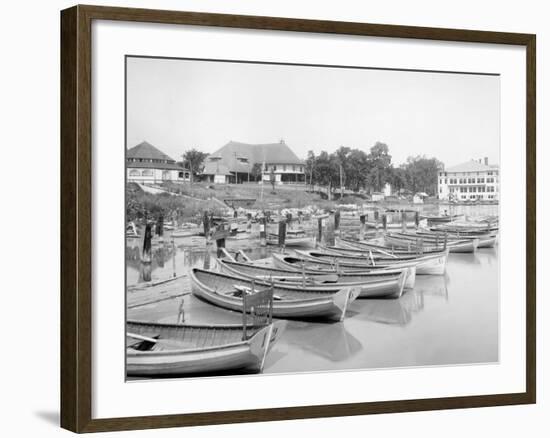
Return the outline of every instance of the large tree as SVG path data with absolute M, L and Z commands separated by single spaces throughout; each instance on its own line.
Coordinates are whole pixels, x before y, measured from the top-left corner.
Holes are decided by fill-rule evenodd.
M 385 143 L 377 142 L 370 150 L 368 157 L 370 168 L 367 173 L 366 179 L 367 185 L 371 187 L 375 191 L 381 191 L 384 185 L 391 180 L 392 171 L 391 170 L 391 155 L 389 155 L 389 148 Z
M 189 168 L 190 172 L 191 179 L 191 183 L 193 183 L 194 175 L 199 173 L 203 171 L 204 165 L 204 161 L 208 154 L 197 150 L 193 148 L 193 149 L 186 151 L 183 155 L 183 163 L 184 167 Z
M 443 164 L 435 158 L 428 158 L 424 156 L 409 156 L 406 163 L 402 166 L 406 175 L 408 189 L 414 193 L 419 192 L 424 192 L 431 195 L 435 195 L 437 190 L 438 172 L 443 168 Z

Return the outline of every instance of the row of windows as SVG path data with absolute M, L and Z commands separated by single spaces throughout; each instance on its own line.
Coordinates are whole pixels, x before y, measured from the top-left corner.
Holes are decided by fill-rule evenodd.
M 488 178 L 486 179 L 482 177 L 477 177 L 479 178 L 451 178 L 447 179 L 447 178 L 439 180 L 439 184 L 447 184 L 447 183 L 452 185 L 457 184 L 478 184 L 487 182 L 488 183 L 492 183 L 496 182 L 494 177 Z
M 438 176 L 443 177 L 451 176 L 458 177 L 462 176 L 466 177 L 477 176 L 482 176 L 486 175 L 490 176 L 494 175 L 498 175 L 498 171 L 496 169 L 495 171 L 477 172 L 476 171 L 474 176 L 474 172 L 450 172 L 451 175 L 448 174 L 448 172 L 440 172 Z
M 461 195 L 460 198 L 464 200 L 469 199 L 473 200 L 478 199 L 482 199 L 483 197 L 479 195 Z M 486 199 L 496 199 L 496 196 L 494 195 L 487 195 Z
M 476 193 L 494 192 L 496 191 L 494 186 L 486 186 L 488 187 L 482 186 L 472 186 L 468 187 L 454 187 L 450 188 L 450 192 L 453 193 Z M 442 193 L 442 189 L 441 186 L 439 192 Z
M 273 165 L 269 165 L 269 167 L 267 163 L 265 165 L 265 169 L 263 170 L 267 171 L 271 169 L 271 168 L 275 171 L 280 170 L 284 171 L 289 170 L 300 172 L 302 173 L 303 171 L 303 166 L 293 165 L 289 165 L 287 166 L 286 164 L 280 165 L 275 164 Z
M 155 163 L 160 163 L 162 164 L 173 163 L 173 161 L 157 159 L 153 159 L 133 158 L 129 158 L 128 157 L 127 162 L 136 162 Z
M 132 177 L 152 177 L 154 176 L 154 172 L 150 169 L 146 169 L 142 170 L 133 169 L 129 171 L 129 176 Z M 187 172 L 178 172 L 178 178 L 183 179 L 183 178 L 188 179 L 189 179 L 189 173 Z M 169 179 L 170 175 L 170 171 L 166 170 L 162 172 L 162 178 L 165 179 Z

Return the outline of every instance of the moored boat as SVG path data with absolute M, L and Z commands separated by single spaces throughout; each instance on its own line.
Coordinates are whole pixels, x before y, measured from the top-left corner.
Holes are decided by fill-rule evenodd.
M 408 248 L 409 251 L 414 248 L 421 252 L 439 250 L 445 246 L 444 240 L 439 243 L 436 239 L 427 239 L 420 236 L 412 235 L 408 235 L 404 233 L 389 233 L 384 236 L 386 244 Z M 479 243 L 479 239 L 462 239 L 460 240 L 456 240 L 448 241 L 446 245 L 450 253 L 468 253 L 475 252 Z
M 276 321 L 267 325 L 247 327 L 243 338 L 243 324 L 223 325 L 205 325 L 171 324 L 147 322 L 127 321 L 126 328 L 127 332 L 126 369 L 128 376 L 182 376 L 236 370 L 251 372 L 260 372 L 269 349 L 275 344 L 280 337 L 286 325 L 286 321 Z
M 359 268 L 363 267 L 367 269 L 374 266 L 393 267 L 403 267 L 415 266 L 417 275 L 443 275 L 445 272 L 448 254 L 447 250 L 434 254 L 410 256 L 402 256 L 398 258 L 391 258 L 375 259 L 373 254 L 363 255 L 346 255 L 340 254 L 335 251 L 331 252 L 313 251 L 299 251 L 295 251 L 301 256 L 315 260 L 330 260 L 334 263 L 337 263 L 344 268 Z
M 329 261 L 307 259 L 302 257 L 285 254 L 272 253 L 271 257 L 276 268 L 299 272 L 304 269 L 308 272 L 313 271 L 322 274 L 336 274 L 344 277 L 353 282 L 352 278 L 361 278 L 365 276 L 385 274 L 398 274 L 406 270 L 405 289 L 410 289 L 414 288 L 416 277 L 416 266 L 410 266 L 405 268 L 371 267 L 349 268 L 340 266 Z
M 298 272 L 222 260 L 218 260 L 218 265 L 222 272 L 231 275 L 240 276 L 257 281 L 272 281 L 276 284 L 283 284 L 293 286 L 298 290 L 319 291 L 332 291 L 336 292 L 346 287 L 352 287 L 360 289 L 359 298 L 386 297 L 399 298 L 403 293 L 407 271 L 382 275 L 369 275 L 357 276 L 345 279 L 335 274 L 312 274 L 306 271 Z
M 272 286 L 274 295 L 273 308 L 273 316 L 278 318 L 301 319 L 312 319 L 317 318 L 333 320 L 343 320 L 345 315 L 348 304 L 357 298 L 360 292 L 358 288 L 352 287 L 346 287 L 339 290 L 322 290 L 314 291 L 309 288 L 297 288 L 291 285 L 271 284 L 267 281 L 256 281 L 243 277 L 204 270 L 197 268 L 193 268 L 189 272 L 193 294 L 212 304 L 231 310 L 239 311 L 242 306 L 243 287 L 252 290 L 256 287 L 264 288 Z
M 304 230 L 287 230 L 285 238 L 285 247 L 308 247 L 313 246 L 315 241 L 313 237 L 308 236 Z M 279 238 L 278 234 L 272 233 L 268 233 L 266 241 L 268 245 L 279 245 Z

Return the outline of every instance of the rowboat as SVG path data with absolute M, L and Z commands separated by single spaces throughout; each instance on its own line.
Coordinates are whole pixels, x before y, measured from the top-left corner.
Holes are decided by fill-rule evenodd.
M 403 225 L 401 222 L 389 222 L 391 223 L 386 223 L 386 229 L 402 229 Z M 375 228 L 383 228 L 383 223 L 378 221 L 366 221 L 365 223 L 368 227 Z M 408 228 L 415 228 L 417 223 L 409 221 L 405 223 L 405 227 Z
M 286 326 L 286 321 L 275 321 L 268 325 L 247 327 L 247 335 L 243 340 L 243 324 L 223 325 L 200 325 L 155 323 L 149 322 L 128 321 L 126 325 L 126 368 L 128 376 L 177 376 L 201 374 L 235 370 L 242 370 L 248 372 L 261 372 L 268 351 L 277 342 Z
M 424 257 L 429 254 L 421 254 L 417 253 L 409 254 L 392 254 L 391 249 L 388 251 L 380 250 L 375 250 L 367 248 L 332 246 L 318 245 L 318 249 L 329 254 L 334 254 L 346 256 L 350 256 L 364 258 L 368 258 L 371 260 L 375 260 L 375 263 L 387 261 L 407 261 L 416 259 L 419 257 Z M 448 251 L 444 249 L 430 252 L 429 255 L 445 255 Z
M 371 250 L 383 254 L 389 254 L 398 256 L 405 255 L 418 256 L 419 251 L 415 250 L 410 251 L 400 246 L 389 246 L 376 243 L 378 240 L 354 240 L 336 237 L 335 242 L 338 247 L 344 249 L 358 250 L 363 252 Z M 437 254 L 441 253 L 442 249 L 427 250 L 424 247 L 423 255 L 432 254 Z
M 227 261 L 218 259 L 218 265 L 222 272 L 231 275 L 239 276 L 256 281 L 272 281 L 276 284 L 288 285 L 302 291 L 306 289 L 313 292 L 320 291 L 331 291 L 335 293 L 346 287 L 359 288 L 358 298 L 384 297 L 399 298 L 403 293 L 406 276 L 406 272 L 367 276 L 355 276 L 354 281 L 340 281 L 337 275 L 316 274 L 312 276 L 304 271 L 303 273 L 236 262 Z
M 416 248 L 414 247 L 422 241 L 422 248 L 429 251 L 440 250 L 444 245 L 444 239 L 441 243 L 441 247 L 438 246 L 436 240 L 424 239 L 422 236 L 408 235 L 404 233 L 387 233 L 384 237 L 386 243 L 392 245 L 408 248 Z M 479 239 L 466 239 L 464 240 L 454 240 L 446 243 L 450 253 L 468 253 L 475 252 L 479 243 Z
M 277 283 L 273 285 L 274 296 L 273 307 L 273 316 L 278 318 L 299 319 L 306 319 L 321 318 L 340 321 L 344 319 L 345 314 L 348 304 L 355 300 L 360 292 L 358 288 L 352 287 L 347 287 L 337 290 L 314 290 Z M 270 281 L 256 281 L 243 277 L 204 270 L 194 267 L 190 272 L 191 285 L 193 294 L 212 304 L 231 310 L 239 311 L 242 307 L 242 288 L 254 289 L 256 287 L 271 287 Z
M 405 268 L 370 267 L 350 268 L 340 266 L 328 261 L 307 259 L 302 257 L 283 254 L 272 253 L 272 258 L 274 266 L 279 269 L 288 270 L 299 273 L 304 269 L 308 272 L 312 271 L 321 274 L 336 274 L 340 277 L 345 277 L 349 282 L 360 281 L 366 276 L 374 276 L 392 274 L 399 274 L 403 271 L 406 271 L 406 275 L 404 289 L 410 289 L 414 288 L 416 277 L 416 266 L 412 266 Z
M 426 231 L 417 230 L 415 235 L 425 239 L 428 238 L 432 242 L 439 244 L 447 238 L 448 241 L 468 240 L 477 239 L 479 240 L 477 248 L 493 248 L 497 240 L 497 233 L 493 232 L 472 232 L 474 233 L 466 232 L 458 232 L 452 233 L 448 232 Z
M 197 228 L 185 229 L 178 229 L 171 232 L 170 236 L 174 238 L 182 238 L 195 236 L 199 235 L 200 231 L 200 227 L 195 227 Z
M 311 251 L 299 251 L 295 251 L 301 256 L 315 260 L 331 260 L 344 268 L 369 268 L 373 266 L 396 267 L 403 267 L 415 266 L 417 275 L 442 275 L 445 273 L 448 251 L 441 253 L 416 256 L 405 256 L 395 259 L 387 258 L 376 260 L 372 254 L 364 255 L 346 255 L 340 254 L 335 251 L 331 252 Z
M 422 214 L 421 219 L 425 219 L 430 223 L 445 223 L 455 221 L 464 218 L 464 214 L 455 214 L 453 215 L 423 215 Z
M 285 238 L 285 247 L 308 247 L 314 245 L 314 238 L 307 236 L 304 230 L 287 230 Z M 273 233 L 269 233 L 267 236 L 266 243 L 269 245 L 279 245 L 279 238 L 278 234 Z

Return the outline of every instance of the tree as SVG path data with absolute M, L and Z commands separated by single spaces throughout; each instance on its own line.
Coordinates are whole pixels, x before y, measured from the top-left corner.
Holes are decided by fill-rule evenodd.
M 256 182 L 261 178 L 262 174 L 262 164 L 260 163 L 254 163 L 250 171 L 250 175 L 253 177 Z
M 402 167 L 405 172 L 405 177 L 407 181 L 407 188 L 414 193 L 421 192 L 425 192 L 431 195 L 435 195 L 437 190 L 438 174 L 441 169 L 443 169 L 443 164 L 435 158 L 428 158 L 424 156 L 409 156 L 406 163 Z
M 368 157 L 370 164 L 370 169 L 367 174 L 367 183 L 376 191 L 381 191 L 383 186 L 388 182 L 390 182 L 392 172 L 391 171 L 391 155 L 389 155 L 389 149 L 387 145 L 378 141 L 370 150 L 370 153 Z
M 189 168 L 190 172 L 191 179 L 191 183 L 193 183 L 194 175 L 196 173 L 201 173 L 204 167 L 204 161 L 208 154 L 194 149 L 186 151 L 183 155 L 183 166 Z

